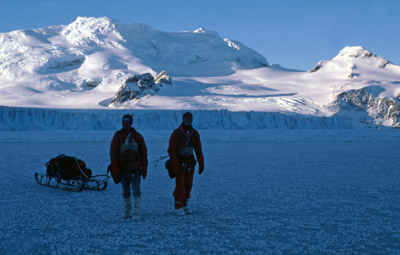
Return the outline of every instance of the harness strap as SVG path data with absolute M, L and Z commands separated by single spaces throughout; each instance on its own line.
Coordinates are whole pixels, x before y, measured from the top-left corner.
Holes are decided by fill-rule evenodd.
M 187 143 L 190 143 L 190 139 L 192 138 L 193 132 L 188 138 L 179 128 L 175 130 L 177 130 L 177 131 L 181 136 Z
M 178 127 L 177 131 L 180 135 L 185 141 L 186 142 L 184 147 L 180 148 L 179 149 L 178 154 L 179 159 L 183 160 L 182 165 L 189 173 L 191 171 L 191 167 L 190 166 L 189 161 L 193 156 L 193 152 L 194 146 L 190 143 L 190 139 L 191 139 L 194 132 L 190 134 L 189 132 L 189 137 L 187 137 Z M 188 153 L 187 149 L 188 149 L 191 148 Z
M 129 143 L 129 139 L 131 134 L 131 132 L 129 132 L 125 140 L 125 144 L 128 144 Z

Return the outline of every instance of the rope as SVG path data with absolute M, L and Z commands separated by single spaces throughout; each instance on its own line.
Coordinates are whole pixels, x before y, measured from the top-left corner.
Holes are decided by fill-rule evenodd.
M 84 173 L 79 164 L 76 158 L 75 157 L 75 162 L 76 162 L 80 171 L 83 175 L 85 177 L 88 179 L 90 178 Z
M 159 161 L 163 160 L 169 157 L 167 154 L 166 156 L 162 156 L 158 159 L 152 161 L 152 162 L 150 163 L 155 162 L 154 168 L 155 167 L 156 168 Z

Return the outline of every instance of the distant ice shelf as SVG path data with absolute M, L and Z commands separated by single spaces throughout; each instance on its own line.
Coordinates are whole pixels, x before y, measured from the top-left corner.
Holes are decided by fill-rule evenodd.
M 89 110 L 63 109 L 33 108 L 27 108 L 0 106 L 0 130 L 115 130 L 121 128 L 121 115 L 128 113 L 134 115 L 134 121 L 133 126 L 139 129 L 162 130 L 175 128 L 181 123 L 182 115 L 186 110 Z M 320 117 L 308 115 L 274 112 L 256 112 L 252 111 L 248 112 L 242 111 L 238 112 L 234 112 L 226 110 L 192 110 L 194 117 L 193 127 L 200 129 L 349 129 L 353 128 L 352 121 L 342 116 Z

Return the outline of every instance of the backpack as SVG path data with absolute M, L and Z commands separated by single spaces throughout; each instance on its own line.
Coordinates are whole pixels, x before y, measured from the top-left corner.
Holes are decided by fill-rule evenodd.
M 80 178 L 87 179 L 91 178 L 92 174 L 91 170 L 87 168 L 85 162 L 79 159 L 62 154 L 54 158 L 51 158 L 46 164 L 47 169 L 46 170 L 47 175 L 51 177 L 55 177 L 60 178 L 64 180 L 69 180 L 75 178 Z

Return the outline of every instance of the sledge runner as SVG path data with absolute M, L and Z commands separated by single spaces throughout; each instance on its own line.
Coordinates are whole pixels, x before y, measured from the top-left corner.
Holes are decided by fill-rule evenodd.
M 192 127 L 193 115 L 189 112 L 184 112 L 182 119 L 182 123 L 179 128 L 174 130 L 170 137 L 169 142 L 168 154 L 169 154 L 173 172 L 176 176 L 175 183 L 175 189 L 173 194 L 175 201 L 175 211 L 176 215 L 181 216 L 192 213 L 188 203 L 192 189 L 194 169 L 195 170 L 196 161 L 194 157 L 195 152 L 199 166 L 199 174 L 202 174 L 204 170 L 204 160 L 199 132 Z
M 132 207 L 131 198 L 131 189 L 132 189 L 134 204 L 133 219 L 139 219 L 141 215 L 141 189 L 140 191 L 141 175 L 144 180 L 147 175 L 147 167 L 148 163 L 147 156 L 147 148 L 143 136 L 132 127 L 133 119 L 132 115 L 125 114 L 122 119 L 122 129 L 116 132 L 115 133 L 112 139 L 110 147 L 110 155 L 112 172 L 114 180 L 118 184 L 120 182 L 122 186 L 123 208 L 123 217 L 128 218 L 132 217 L 131 211 Z

